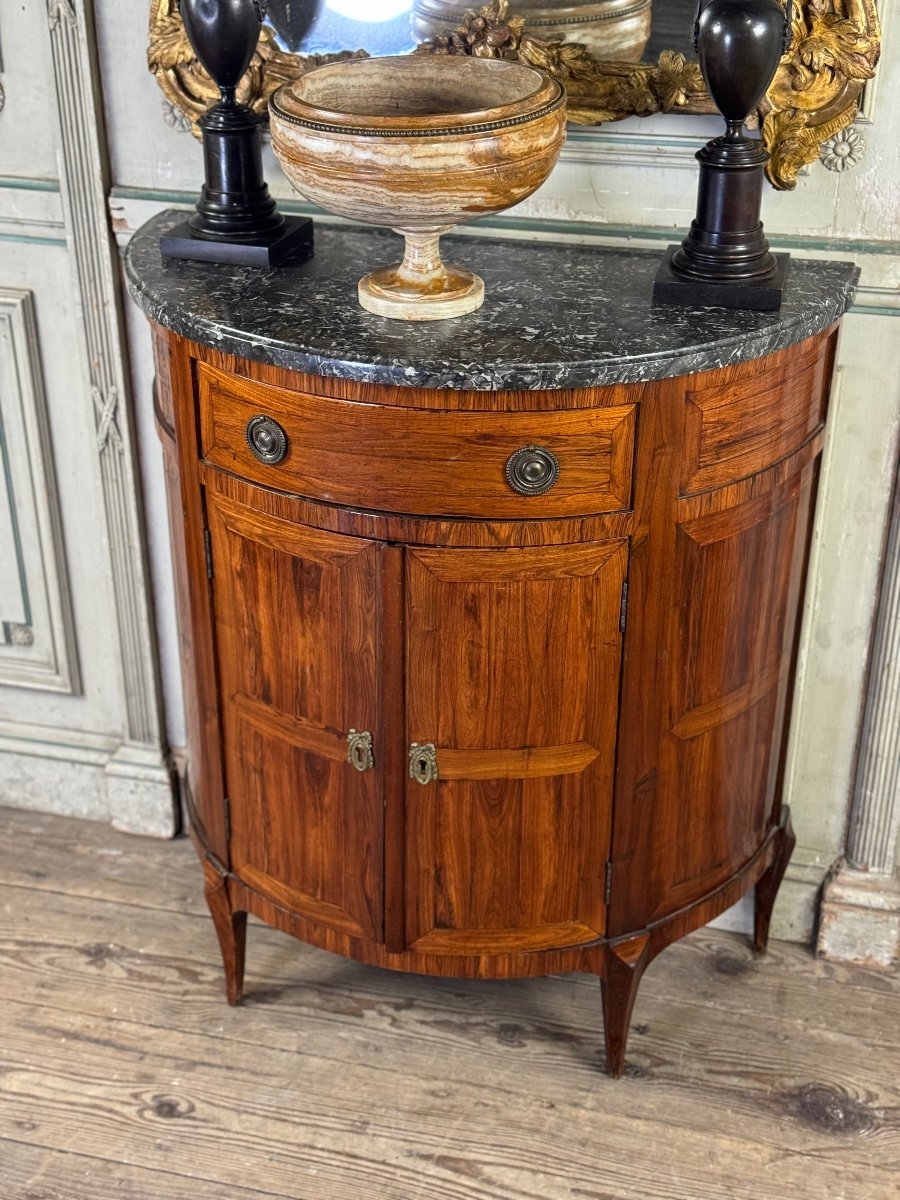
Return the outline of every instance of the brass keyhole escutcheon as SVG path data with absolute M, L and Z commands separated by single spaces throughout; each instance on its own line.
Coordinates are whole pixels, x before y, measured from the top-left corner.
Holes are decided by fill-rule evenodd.
M 421 784 L 426 785 L 438 779 L 438 770 L 436 756 L 436 746 L 432 743 L 421 744 L 412 742 L 409 749 L 409 776 Z
M 248 445 L 255 457 L 265 464 L 272 465 L 279 463 L 285 458 L 288 448 L 287 434 L 277 421 L 265 415 L 256 415 L 248 423 L 246 429 L 246 437 Z
M 374 767 L 373 742 L 371 733 L 367 731 L 358 732 L 354 728 L 348 731 L 347 739 L 348 745 L 347 760 L 357 771 L 364 772 Z
M 539 495 L 545 493 L 556 483 L 559 473 L 559 463 L 552 451 L 545 447 L 529 446 L 520 449 L 511 455 L 506 464 L 505 472 L 508 483 L 516 491 L 524 495 Z

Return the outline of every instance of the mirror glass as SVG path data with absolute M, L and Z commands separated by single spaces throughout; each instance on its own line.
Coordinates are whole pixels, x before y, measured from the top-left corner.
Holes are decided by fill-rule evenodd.
M 273 28 L 281 48 L 291 52 L 325 54 L 343 50 L 364 49 L 373 55 L 390 55 L 410 52 L 420 39 L 414 36 L 411 26 L 411 14 L 414 0 L 268 0 L 266 23 Z
M 282 49 L 295 53 L 322 54 L 351 49 L 365 49 L 372 55 L 408 54 L 424 36 L 413 29 L 413 20 L 422 20 L 421 12 L 443 9 L 452 15 L 479 6 L 477 0 L 416 0 L 269 0 L 266 20 Z M 649 38 L 633 54 L 623 55 L 612 46 L 608 58 L 632 58 L 655 62 L 663 50 L 677 50 L 689 58 L 695 57 L 691 42 L 697 0 L 647 0 L 646 8 L 650 9 Z M 609 12 L 603 19 L 590 22 L 590 41 L 595 56 L 602 58 L 605 30 L 612 40 L 616 24 L 635 23 L 634 11 L 642 7 L 641 0 L 609 0 Z M 514 12 L 527 16 L 529 8 L 539 11 L 542 21 L 556 7 L 565 7 L 568 15 L 582 7 L 595 13 L 605 5 L 596 1 L 580 6 L 571 0 L 522 0 L 510 4 Z M 561 38 L 560 32 L 549 33 L 534 24 L 534 35 Z M 567 36 L 572 40 L 588 40 L 575 30 Z
M 664 50 L 677 51 L 689 59 L 696 59 L 696 53 L 693 46 L 693 30 L 697 9 L 696 0 L 653 0 L 650 35 L 645 52 L 641 55 L 642 61 L 656 61 Z

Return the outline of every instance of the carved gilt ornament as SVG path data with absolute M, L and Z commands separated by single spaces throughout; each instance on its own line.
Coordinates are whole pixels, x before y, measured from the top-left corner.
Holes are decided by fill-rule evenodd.
M 770 88 L 758 107 L 757 117 L 770 158 L 767 174 L 774 187 L 784 190 L 794 188 L 799 170 L 820 159 L 821 147 L 854 122 L 863 85 L 874 76 L 880 50 L 881 31 L 874 0 L 794 0 L 791 42 Z M 424 41 L 414 52 L 517 59 L 544 70 L 567 88 L 569 121 L 580 126 L 594 126 L 628 117 L 665 113 L 701 114 L 715 112 L 697 63 L 674 51 L 664 51 L 656 63 L 602 61 L 581 44 L 542 39 L 529 33 L 525 18 L 510 12 L 509 0 L 495 0 L 469 12 L 456 32 Z M 189 118 L 196 133 L 196 120 L 219 93 L 194 57 L 177 11 L 176 0 L 151 0 L 148 64 L 168 100 Z M 264 25 L 258 47 L 237 95 L 262 114 L 272 93 L 283 83 L 316 66 L 339 59 L 367 56 L 365 50 L 343 51 L 338 55 L 299 55 L 280 50 L 271 29 Z

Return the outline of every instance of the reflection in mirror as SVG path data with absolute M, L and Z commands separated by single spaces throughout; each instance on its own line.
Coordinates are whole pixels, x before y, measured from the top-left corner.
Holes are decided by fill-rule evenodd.
M 410 15 L 414 0 L 269 0 L 266 20 L 284 50 L 306 54 L 329 54 L 352 48 L 364 48 L 372 55 L 389 55 L 411 52 L 417 41 L 411 28 Z
M 650 36 L 641 60 L 649 62 L 656 62 L 665 50 L 673 50 L 683 54 L 686 58 L 693 59 L 697 57 L 693 44 L 693 30 L 697 7 L 696 0 L 653 0 L 652 18 Z
M 477 0 L 269 0 L 267 19 L 281 48 L 294 53 L 325 54 L 360 46 L 375 56 L 408 53 L 421 41 L 452 30 L 462 23 L 467 10 L 477 6 Z M 581 5 L 562 0 L 517 0 L 513 11 L 525 17 L 528 30 L 536 37 L 583 42 L 601 60 L 656 61 L 663 50 L 675 50 L 694 58 L 691 42 L 696 0 L 595 0 Z
M 696 0 L 650 0 L 650 36 L 641 52 L 641 61 L 626 60 L 612 48 L 609 24 L 596 13 L 614 0 L 488 0 L 478 17 L 473 13 L 464 37 L 454 33 L 456 47 L 463 53 L 510 58 L 544 69 L 568 90 L 570 123 L 591 127 L 637 115 L 711 113 L 714 109 L 691 46 Z M 819 160 L 822 145 L 843 132 L 855 119 L 862 87 L 875 73 L 882 38 L 875 0 L 793 0 L 793 40 L 756 115 L 770 159 L 766 174 L 777 189 L 793 189 L 800 169 Z M 408 53 L 424 39 L 415 26 L 426 6 L 456 9 L 450 28 L 457 29 L 459 8 L 476 8 L 479 0 L 269 0 L 270 13 L 249 72 L 241 85 L 241 98 L 262 115 L 277 88 L 324 60 L 368 54 Z M 196 133 L 198 119 L 219 94 L 196 60 L 177 12 L 177 0 L 150 0 L 148 64 L 167 100 L 189 119 Z M 548 27 L 536 25 L 541 5 L 558 20 L 566 14 L 564 30 L 553 39 Z M 587 27 L 603 39 L 603 46 L 592 52 L 584 48 L 584 14 L 594 12 Z M 441 52 L 440 35 L 428 38 L 431 52 Z M 643 8 L 640 0 L 627 0 L 631 7 Z M 562 44 L 566 40 L 582 43 L 576 48 Z M 527 9 L 527 26 L 519 24 Z
M 551 41 L 570 41 L 582 43 L 598 58 L 639 61 L 647 44 L 651 22 L 652 0 L 591 0 L 575 4 L 568 0 L 516 0 L 511 6 L 515 14 L 525 18 L 526 29 L 531 36 Z M 413 21 L 416 31 L 422 39 L 448 33 L 465 18 L 466 0 L 415 0 L 413 7 Z

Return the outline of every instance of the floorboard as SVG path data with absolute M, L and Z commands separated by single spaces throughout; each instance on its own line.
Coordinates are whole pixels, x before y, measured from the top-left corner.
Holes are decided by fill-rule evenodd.
M 369 968 L 325 954 L 252 922 L 249 941 L 247 1001 L 236 1011 L 224 1004 L 218 952 L 202 898 L 201 876 L 190 844 L 132 838 L 91 823 L 0 810 L 0 1200 L 336 1200 L 858 1200 L 900 1200 L 900 979 L 815 961 L 797 946 L 776 943 L 766 959 L 756 960 L 738 935 L 703 930 L 665 952 L 648 971 L 635 1009 L 626 1080 L 614 1083 L 602 1074 L 599 990 L 595 979 L 573 976 L 507 982 L 432 980 Z

